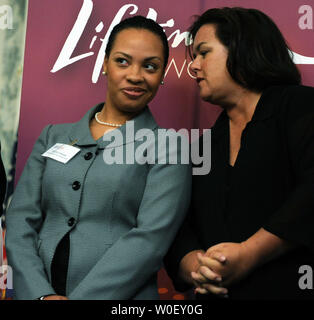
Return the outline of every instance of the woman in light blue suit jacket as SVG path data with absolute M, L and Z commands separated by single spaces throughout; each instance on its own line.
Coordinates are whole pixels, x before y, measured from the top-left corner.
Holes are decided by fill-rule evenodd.
M 106 102 L 92 108 L 78 123 L 50 125 L 45 128 L 38 139 L 22 174 L 6 217 L 7 226 L 6 241 L 8 260 L 13 269 L 13 280 L 16 299 L 158 299 L 157 282 L 157 273 L 161 266 L 163 258 L 184 218 L 190 199 L 191 168 L 177 157 L 177 165 L 166 157 L 181 154 L 181 148 L 159 148 L 168 144 L 160 141 L 167 136 L 174 141 L 178 136 L 172 133 L 160 131 L 146 104 L 153 99 L 163 78 L 169 52 L 167 39 L 161 27 L 152 20 L 137 16 L 123 21 L 113 29 L 107 47 L 104 68 L 108 83 Z M 63 144 L 67 148 L 72 145 L 80 150 L 65 164 L 43 154 L 57 143 Z

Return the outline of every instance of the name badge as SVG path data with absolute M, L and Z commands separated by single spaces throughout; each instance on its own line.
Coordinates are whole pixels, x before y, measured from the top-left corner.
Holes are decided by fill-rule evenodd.
M 69 145 L 60 143 L 56 143 L 55 145 L 42 154 L 42 156 L 50 158 L 63 163 L 65 164 L 66 163 L 76 155 L 80 150 L 79 148 Z

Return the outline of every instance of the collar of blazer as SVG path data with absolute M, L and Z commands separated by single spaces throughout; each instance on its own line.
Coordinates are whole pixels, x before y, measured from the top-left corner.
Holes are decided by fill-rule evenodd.
M 123 137 L 123 139 L 120 143 L 119 138 L 113 146 L 116 147 L 132 142 L 136 140 L 140 140 L 145 134 L 145 129 L 151 130 L 155 130 L 158 126 L 155 121 L 153 116 L 150 111 L 148 107 L 145 107 L 143 111 L 133 119 L 122 126 L 112 131 L 108 132 L 109 138 L 115 135 L 114 131 L 120 131 L 119 135 Z M 94 117 L 95 113 L 100 111 L 103 106 L 103 102 L 94 107 L 89 110 L 81 120 L 73 124 L 73 126 L 69 134 L 70 143 L 77 141 L 74 145 L 81 146 L 87 146 L 98 145 L 98 149 L 104 149 L 107 145 L 112 144 L 112 138 L 107 139 L 110 141 L 106 140 L 102 137 L 96 141 L 93 138 L 90 132 L 89 125 L 90 120 Z M 134 128 L 134 134 L 126 134 L 127 130 L 127 125 L 129 130 L 130 128 Z M 141 134 L 135 134 L 139 129 Z M 132 120 L 132 126 L 130 123 Z

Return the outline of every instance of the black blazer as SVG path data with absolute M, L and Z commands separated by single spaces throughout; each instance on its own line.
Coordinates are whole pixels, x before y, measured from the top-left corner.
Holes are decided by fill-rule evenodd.
M 3 211 L 3 207 L 2 207 L 6 192 L 6 176 L 4 168 L 2 161 L 1 154 L 1 142 L 0 144 L 0 218 L 2 215 Z
M 240 150 L 234 167 L 229 166 L 229 122 L 225 111 L 221 114 L 212 130 L 211 157 L 211 172 L 207 175 L 193 177 L 192 201 L 189 214 L 165 260 L 166 268 L 178 291 L 184 289 L 177 276 L 179 262 L 188 252 L 198 249 L 206 250 L 213 245 L 223 242 L 240 242 L 246 240 L 262 227 L 271 233 L 298 245 L 297 249 L 257 269 L 247 278 L 229 288 L 229 298 L 257 298 L 297 298 L 314 295 L 314 290 L 300 290 L 298 283 L 301 276 L 298 269 L 303 265 L 308 264 L 314 267 L 314 122 L 314 88 L 299 86 L 280 86 L 269 88 L 263 92 L 252 119 L 247 125 L 242 134 Z M 200 147 L 204 143 L 200 137 Z

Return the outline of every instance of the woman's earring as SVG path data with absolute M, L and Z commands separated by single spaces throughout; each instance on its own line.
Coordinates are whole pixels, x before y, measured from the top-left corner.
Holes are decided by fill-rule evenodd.
M 105 75 L 107 74 L 106 71 L 103 71 L 102 74 Z
M 164 81 L 162 79 L 161 84 L 162 85 L 164 85 Z

